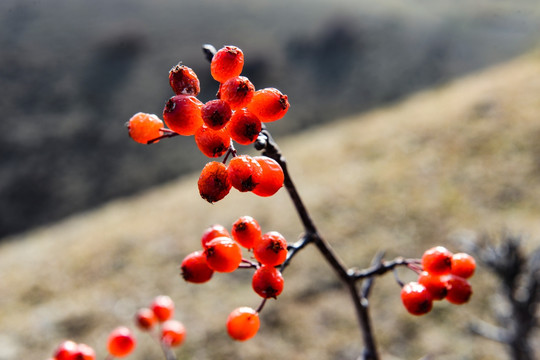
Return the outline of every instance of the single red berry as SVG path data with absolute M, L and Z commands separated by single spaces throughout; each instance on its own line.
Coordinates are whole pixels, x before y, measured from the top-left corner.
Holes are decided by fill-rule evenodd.
M 276 266 L 281 264 L 285 261 L 288 252 L 286 239 L 279 233 L 275 231 L 272 231 L 265 234 L 261 237 L 261 240 L 256 243 L 253 249 L 253 253 L 256 259 L 262 264 L 270 266 Z
M 468 302 L 472 294 L 472 288 L 469 282 L 465 279 L 461 277 L 454 275 L 450 275 L 448 281 L 448 292 L 446 298 L 450 303 L 457 304 L 462 304 Z
M 218 130 L 223 128 L 230 120 L 232 115 L 232 111 L 228 103 L 223 100 L 219 99 L 215 99 L 210 101 L 209 101 L 202 106 L 201 112 L 202 118 L 206 126 L 214 130 Z
M 256 242 L 260 241 L 262 235 L 261 228 L 257 221 L 250 216 L 242 216 L 235 221 L 232 226 L 232 236 L 234 240 L 242 246 L 249 249 L 253 248 Z
M 151 330 L 157 321 L 157 318 L 155 314 L 151 309 L 147 308 L 141 308 L 136 312 L 135 317 L 135 323 L 140 329 L 144 331 L 148 331 Z
M 54 359 L 57 360 L 73 360 L 73 358 L 78 349 L 78 345 L 74 341 L 68 340 L 64 340 L 66 341 L 61 342 L 55 350 L 53 354 Z
M 448 275 L 436 275 L 423 271 L 419 276 L 418 281 L 421 285 L 425 286 L 431 296 L 432 300 L 441 300 L 445 298 L 447 294 L 448 280 Z
M 248 145 L 253 143 L 257 138 L 259 134 L 262 129 L 262 124 L 260 120 L 253 114 L 246 109 L 240 109 L 235 111 L 231 118 L 227 128 L 232 139 L 238 143 L 242 145 Z
M 255 88 L 248 78 L 243 76 L 237 76 L 229 79 L 220 86 L 220 98 L 229 104 L 230 108 L 234 110 L 242 108 L 247 106 L 251 101 L 255 92 Z
M 201 113 L 201 109 L 203 105 L 195 96 L 185 95 L 177 95 L 170 98 L 165 105 L 163 112 L 163 118 L 166 125 L 173 131 L 181 135 L 189 136 L 194 134 L 203 124 Z
M 180 346 L 184 341 L 186 334 L 186 330 L 183 324 L 176 320 L 168 320 L 162 324 L 161 328 L 161 332 L 160 339 L 161 337 L 161 342 L 167 346 L 172 347 Z
M 253 113 L 263 122 L 271 122 L 282 118 L 287 112 L 290 106 L 287 95 L 282 94 L 280 91 L 274 88 L 265 88 L 255 92 L 251 101 L 247 106 L 249 110 Z
M 162 135 L 161 128 L 164 128 L 163 121 L 153 114 L 149 114 L 140 112 L 132 116 L 126 124 L 128 131 L 130 137 L 136 142 L 144 144 L 148 144 L 151 140 L 155 140 Z M 153 141 L 158 142 L 159 140 Z
M 450 273 L 451 265 L 452 253 L 446 248 L 441 246 L 437 246 L 432 248 L 425 251 L 422 257 L 422 262 L 423 270 L 428 272 L 432 274 L 441 275 Z
M 242 254 L 240 246 L 230 238 L 224 237 L 219 237 L 210 241 L 204 251 L 208 266 L 215 271 L 220 272 L 232 272 L 238 268 L 242 260 Z
M 420 284 L 416 282 L 411 282 L 403 286 L 401 292 L 401 297 L 403 304 L 408 312 L 414 315 L 422 315 L 428 313 L 432 308 L 433 304 L 430 293 L 428 291 L 425 286 Z
M 259 183 L 252 191 L 255 195 L 266 197 L 274 195 L 283 185 L 284 179 L 284 174 L 282 169 L 278 162 L 271 158 L 264 156 L 257 156 L 253 158 L 261 165 L 262 171 L 262 176 Z
M 73 360 L 95 360 L 96 358 L 96 354 L 93 348 L 85 344 L 82 343 L 77 345 L 77 350 L 75 354 L 74 355 Z
M 195 283 L 202 283 L 206 282 L 210 280 L 214 272 L 207 264 L 206 257 L 202 251 L 195 251 L 185 257 L 180 266 L 181 270 L 181 274 L 184 280 L 188 282 Z
M 180 95 L 190 95 L 197 96 L 200 91 L 200 83 L 198 78 L 194 71 L 190 68 L 186 66 L 179 63 L 175 66 L 169 71 L 169 82 L 171 87 L 175 94 Z
M 195 141 L 200 151 L 205 155 L 212 158 L 219 157 L 223 155 L 227 151 L 231 144 L 231 139 L 229 134 L 226 129 L 216 130 L 210 129 L 204 125 L 199 128 L 195 134 Z
M 244 341 L 249 339 L 255 336 L 259 329 L 260 325 L 260 321 L 258 313 L 254 309 L 247 307 L 241 307 L 234 310 L 229 314 L 226 325 L 229 336 L 235 340 L 240 341 Z
M 150 308 L 154 313 L 156 317 L 159 322 L 163 322 L 173 317 L 174 311 L 174 303 L 172 299 L 168 296 L 164 295 L 160 295 L 155 297 L 150 306 Z
M 108 350 L 111 355 L 117 357 L 123 357 L 129 355 L 134 349 L 136 345 L 136 341 L 131 331 L 126 327 L 121 326 L 113 330 L 109 335 L 107 345 Z
M 475 259 L 471 256 L 465 253 L 457 253 L 452 256 L 451 263 L 451 274 L 459 276 L 466 279 L 471 277 L 475 273 L 476 264 Z
M 258 162 L 248 155 L 240 155 L 232 158 L 227 169 L 229 181 L 233 187 L 242 192 L 252 191 L 257 186 L 261 180 L 262 174 L 262 169 Z
M 202 198 L 211 203 L 221 200 L 228 194 L 231 188 L 231 183 L 228 176 L 228 171 L 226 165 L 220 162 L 210 162 L 205 165 L 198 180 L 198 187 L 200 195 Z
M 207 243 L 217 237 L 231 237 L 231 236 L 228 231 L 225 227 L 219 224 L 215 224 L 205 229 L 201 237 L 201 242 L 203 250 L 205 248 L 206 248 Z
M 242 50 L 234 46 L 225 46 L 216 52 L 211 62 L 211 74 L 214 79 L 219 82 L 222 83 L 231 78 L 239 75 L 242 71 L 244 63 L 244 56 Z
M 281 272 L 277 269 L 275 267 L 263 265 L 255 271 L 252 280 L 252 286 L 255 292 L 260 296 L 264 298 L 275 298 L 282 293 L 284 282 Z

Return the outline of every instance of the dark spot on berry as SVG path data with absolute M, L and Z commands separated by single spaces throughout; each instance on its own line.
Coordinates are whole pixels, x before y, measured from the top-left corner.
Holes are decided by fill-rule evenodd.
M 277 254 L 284 249 L 282 245 L 279 241 L 271 241 L 267 248 L 267 249 L 272 251 Z

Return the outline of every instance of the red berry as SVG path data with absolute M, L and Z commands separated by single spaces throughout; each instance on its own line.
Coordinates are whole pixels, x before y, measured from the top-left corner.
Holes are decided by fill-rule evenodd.
M 465 253 L 457 253 L 452 256 L 451 263 L 451 274 L 459 276 L 466 279 L 470 277 L 474 274 L 476 266 L 475 259 L 471 256 Z
M 174 347 L 179 346 L 183 343 L 186 335 L 186 330 L 183 324 L 176 320 L 168 320 L 162 324 L 161 329 L 161 342 L 166 345 L 170 347 Z
M 161 128 L 164 128 L 163 122 L 156 115 L 139 112 L 131 117 L 129 121 L 126 124 L 128 131 L 130 137 L 135 141 L 139 143 L 146 144 L 150 141 L 156 139 L 162 135 Z M 153 142 L 158 142 L 158 140 Z
M 233 223 L 232 228 L 232 236 L 234 240 L 242 246 L 249 249 L 253 248 L 254 244 L 260 240 L 262 235 L 261 228 L 256 220 L 249 216 L 242 216 Z
M 216 52 L 211 62 L 211 74 L 214 79 L 219 82 L 222 83 L 231 78 L 239 75 L 242 71 L 244 63 L 244 56 L 242 50 L 234 46 L 225 46 Z
M 230 238 L 224 237 L 218 237 L 209 242 L 204 252 L 209 267 L 215 271 L 222 272 L 232 272 L 238 268 L 242 260 L 242 254 L 240 246 Z
M 231 118 L 227 128 L 232 139 L 238 143 L 242 145 L 248 145 L 252 143 L 257 139 L 258 135 L 262 129 L 262 124 L 260 120 L 253 114 L 246 109 L 240 109 L 235 111 Z
M 121 326 L 113 330 L 109 335 L 107 346 L 109 352 L 112 356 L 119 357 L 123 357 L 128 355 L 132 352 L 136 345 L 136 341 L 131 331 L 126 327 Z
M 212 276 L 214 271 L 207 265 L 206 257 L 202 251 L 195 251 L 185 257 L 181 264 L 181 274 L 184 280 L 188 282 L 195 283 L 202 283 L 206 282 L 210 280 Z
M 422 257 L 422 262 L 423 270 L 428 272 L 432 274 L 441 275 L 450 273 L 451 265 L 452 253 L 447 249 L 441 246 L 437 246 L 432 248 L 425 251 Z
M 282 94 L 280 91 L 274 88 L 265 88 L 255 92 L 251 101 L 247 107 L 253 113 L 263 122 L 271 122 L 282 118 L 287 112 L 290 106 L 287 95 Z
M 202 171 L 198 181 L 198 187 L 200 195 L 202 198 L 211 203 L 221 200 L 228 194 L 231 188 L 231 183 L 228 177 L 228 171 L 226 166 L 220 162 L 211 162 L 206 164 Z
M 155 297 L 150 306 L 151 309 L 154 313 L 156 317 L 159 322 L 163 322 L 170 319 L 174 313 L 174 303 L 172 299 L 168 296 L 164 295 L 159 296 Z
M 252 191 L 255 195 L 266 197 L 274 195 L 283 185 L 284 179 L 284 174 L 282 169 L 278 162 L 268 157 L 264 156 L 257 156 L 253 158 L 261 165 L 262 171 L 262 176 L 259 183 Z
M 258 162 L 248 155 L 241 155 L 235 157 L 231 160 L 227 169 L 229 180 L 233 187 L 242 192 L 252 191 L 257 186 L 261 180 L 262 173 L 262 169 Z
M 138 327 L 143 331 L 147 331 L 151 330 L 157 321 L 156 315 L 155 314 L 151 309 L 147 308 L 140 308 L 135 315 L 135 322 Z
M 445 298 L 447 294 L 448 279 L 448 275 L 436 275 L 423 271 L 419 276 L 418 281 L 421 285 L 425 286 L 431 296 L 432 300 L 441 300 Z
M 276 298 L 283 291 L 284 281 L 281 272 L 277 269 L 271 266 L 264 265 L 255 271 L 252 280 L 252 286 L 255 292 L 260 296 L 264 298 Z
M 228 103 L 223 100 L 219 99 L 215 99 L 207 102 L 202 106 L 201 112 L 202 118 L 206 126 L 214 130 L 218 130 L 223 128 L 230 120 L 232 115 L 232 111 Z
M 416 315 L 420 315 L 428 313 L 432 309 L 433 303 L 430 295 L 426 287 L 416 282 L 411 282 L 403 286 L 401 292 L 401 297 L 403 304 L 409 313 Z
M 201 109 L 203 105 L 195 96 L 185 95 L 177 95 L 170 98 L 165 105 L 163 112 L 163 118 L 165 123 L 170 129 L 179 134 L 187 136 L 196 134 L 195 133 L 203 124 L 201 113 Z
M 200 83 L 198 78 L 194 71 L 190 68 L 186 66 L 179 63 L 169 71 L 169 82 L 171 87 L 175 94 L 180 95 L 190 95 L 197 96 L 200 91 Z
M 85 344 L 81 343 L 82 344 L 78 344 L 76 353 L 74 355 L 73 360 L 95 360 L 96 356 L 95 352 L 93 348 Z
M 57 360 L 73 360 L 73 358 L 78 349 L 78 345 L 74 341 L 68 340 L 66 340 L 61 343 L 58 346 L 55 350 L 53 354 L 54 359 Z
M 228 317 L 226 327 L 227 325 L 227 331 L 230 337 L 234 339 L 234 340 L 243 341 L 247 340 L 255 336 L 259 329 L 260 325 L 260 321 L 258 313 L 254 309 L 247 307 L 241 307 L 232 311 Z
M 446 298 L 450 303 L 457 304 L 462 304 L 468 302 L 472 294 L 472 288 L 469 282 L 465 279 L 461 277 L 450 274 L 448 282 L 448 292 Z
M 220 86 L 220 98 L 229 104 L 229 105 L 233 110 L 242 108 L 248 105 L 251 101 L 253 97 L 255 90 L 254 86 L 247 77 L 242 76 L 238 76 L 229 79 Z
M 270 266 L 276 266 L 282 264 L 285 260 L 288 252 L 286 239 L 279 233 L 275 231 L 266 233 L 262 236 L 260 241 L 256 243 L 253 249 L 253 253 L 256 259 L 262 264 Z
M 195 140 L 198 147 L 201 152 L 208 157 L 212 158 L 221 156 L 227 151 L 231 144 L 231 139 L 229 134 L 226 129 L 216 130 L 211 129 L 203 125 L 199 128 L 195 134 Z
M 208 242 L 212 240 L 217 237 L 231 237 L 231 236 L 228 231 L 225 227 L 219 224 L 214 224 L 208 228 L 204 231 L 202 236 L 201 239 L 202 249 L 206 248 Z

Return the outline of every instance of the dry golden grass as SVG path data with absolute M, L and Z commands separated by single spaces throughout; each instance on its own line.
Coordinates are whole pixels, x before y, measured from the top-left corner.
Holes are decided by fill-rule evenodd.
M 231 224 L 238 216 L 250 214 L 259 220 L 264 231 L 278 230 L 293 242 L 302 230 L 284 190 L 270 200 L 235 192 L 214 206 L 198 198 L 195 174 L 136 197 L 115 201 L 97 210 L 72 217 L 60 223 L 9 239 L 0 245 L 0 359 L 46 359 L 54 346 L 66 337 L 93 345 L 102 359 L 107 332 L 118 324 L 131 324 L 132 314 L 158 294 L 168 294 L 177 302 L 177 318 L 185 323 L 189 333 L 185 344 L 178 352 L 179 359 L 354 359 L 362 348 L 349 297 L 313 247 L 303 250 L 285 273 L 286 289 L 278 301 L 269 301 L 262 314 L 262 331 L 247 344 L 230 341 L 224 331 L 224 321 L 229 311 L 238 306 L 257 306 L 259 300 L 250 289 L 249 272 L 216 275 L 210 283 L 198 286 L 184 283 L 179 277 L 177 268 L 184 255 L 198 248 L 201 231 L 211 223 Z M 277 139 L 289 162 L 291 173 L 322 234 L 332 243 L 348 265 L 366 267 L 377 250 L 385 250 L 388 258 L 400 255 L 417 258 L 425 248 L 441 243 L 453 250 L 460 250 L 454 236 L 464 231 L 496 233 L 505 227 L 525 235 L 528 249 L 540 245 L 540 56 L 534 54 L 415 96 L 394 106 L 353 117 L 286 139 Z M 494 282 L 482 268 L 472 281 L 475 293 L 469 305 L 458 307 L 438 302 L 433 312 L 421 318 L 408 315 L 400 305 L 399 290 L 391 275 L 376 280 L 371 299 L 373 320 L 383 359 L 415 359 L 429 353 L 439 359 L 505 359 L 501 345 L 468 335 L 466 322 L 477 316 L 489 320 Z M 160 359 L 159 349 L 140 333 L 140 347 L 132 359 Z M 403 280 L 412 279 L 414 274 L 400 271 Z

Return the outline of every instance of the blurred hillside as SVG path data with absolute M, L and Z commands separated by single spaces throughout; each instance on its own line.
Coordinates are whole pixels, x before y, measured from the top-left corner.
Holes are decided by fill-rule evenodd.
M 202 81 L 202 100 L 213 98 L 217 87 L 199 50 L 203 43 L 238 45 L 245 51 L 247 62 L 245 73 L 257 87 L 276 86 L 291 97 L 292 108 L 286 120 L 271 126 L 275 133 L 298 131 L 316 124 L 397 100 L 407 94 L 519 54 L 537 43 L 537 30 L 540 26 L 540 11 L 537 0 L 431 1 L 303 0 L 246 1 L 104 0 L 2 0 L 0 4 L 0 105 L 4 115 L 0 125 L 0 237 L 55 220 L 67 215 L 175 178 L 200 167 L 201 156 L 190 151 L 194 148 L 192 139 L 175 139 L 147 147 L 136 144 L 128 139 L 123 124 L 136 111 L 159 113 L 171 93 L 167 83 L 167 71 L 179 61 L 195 69 Z

